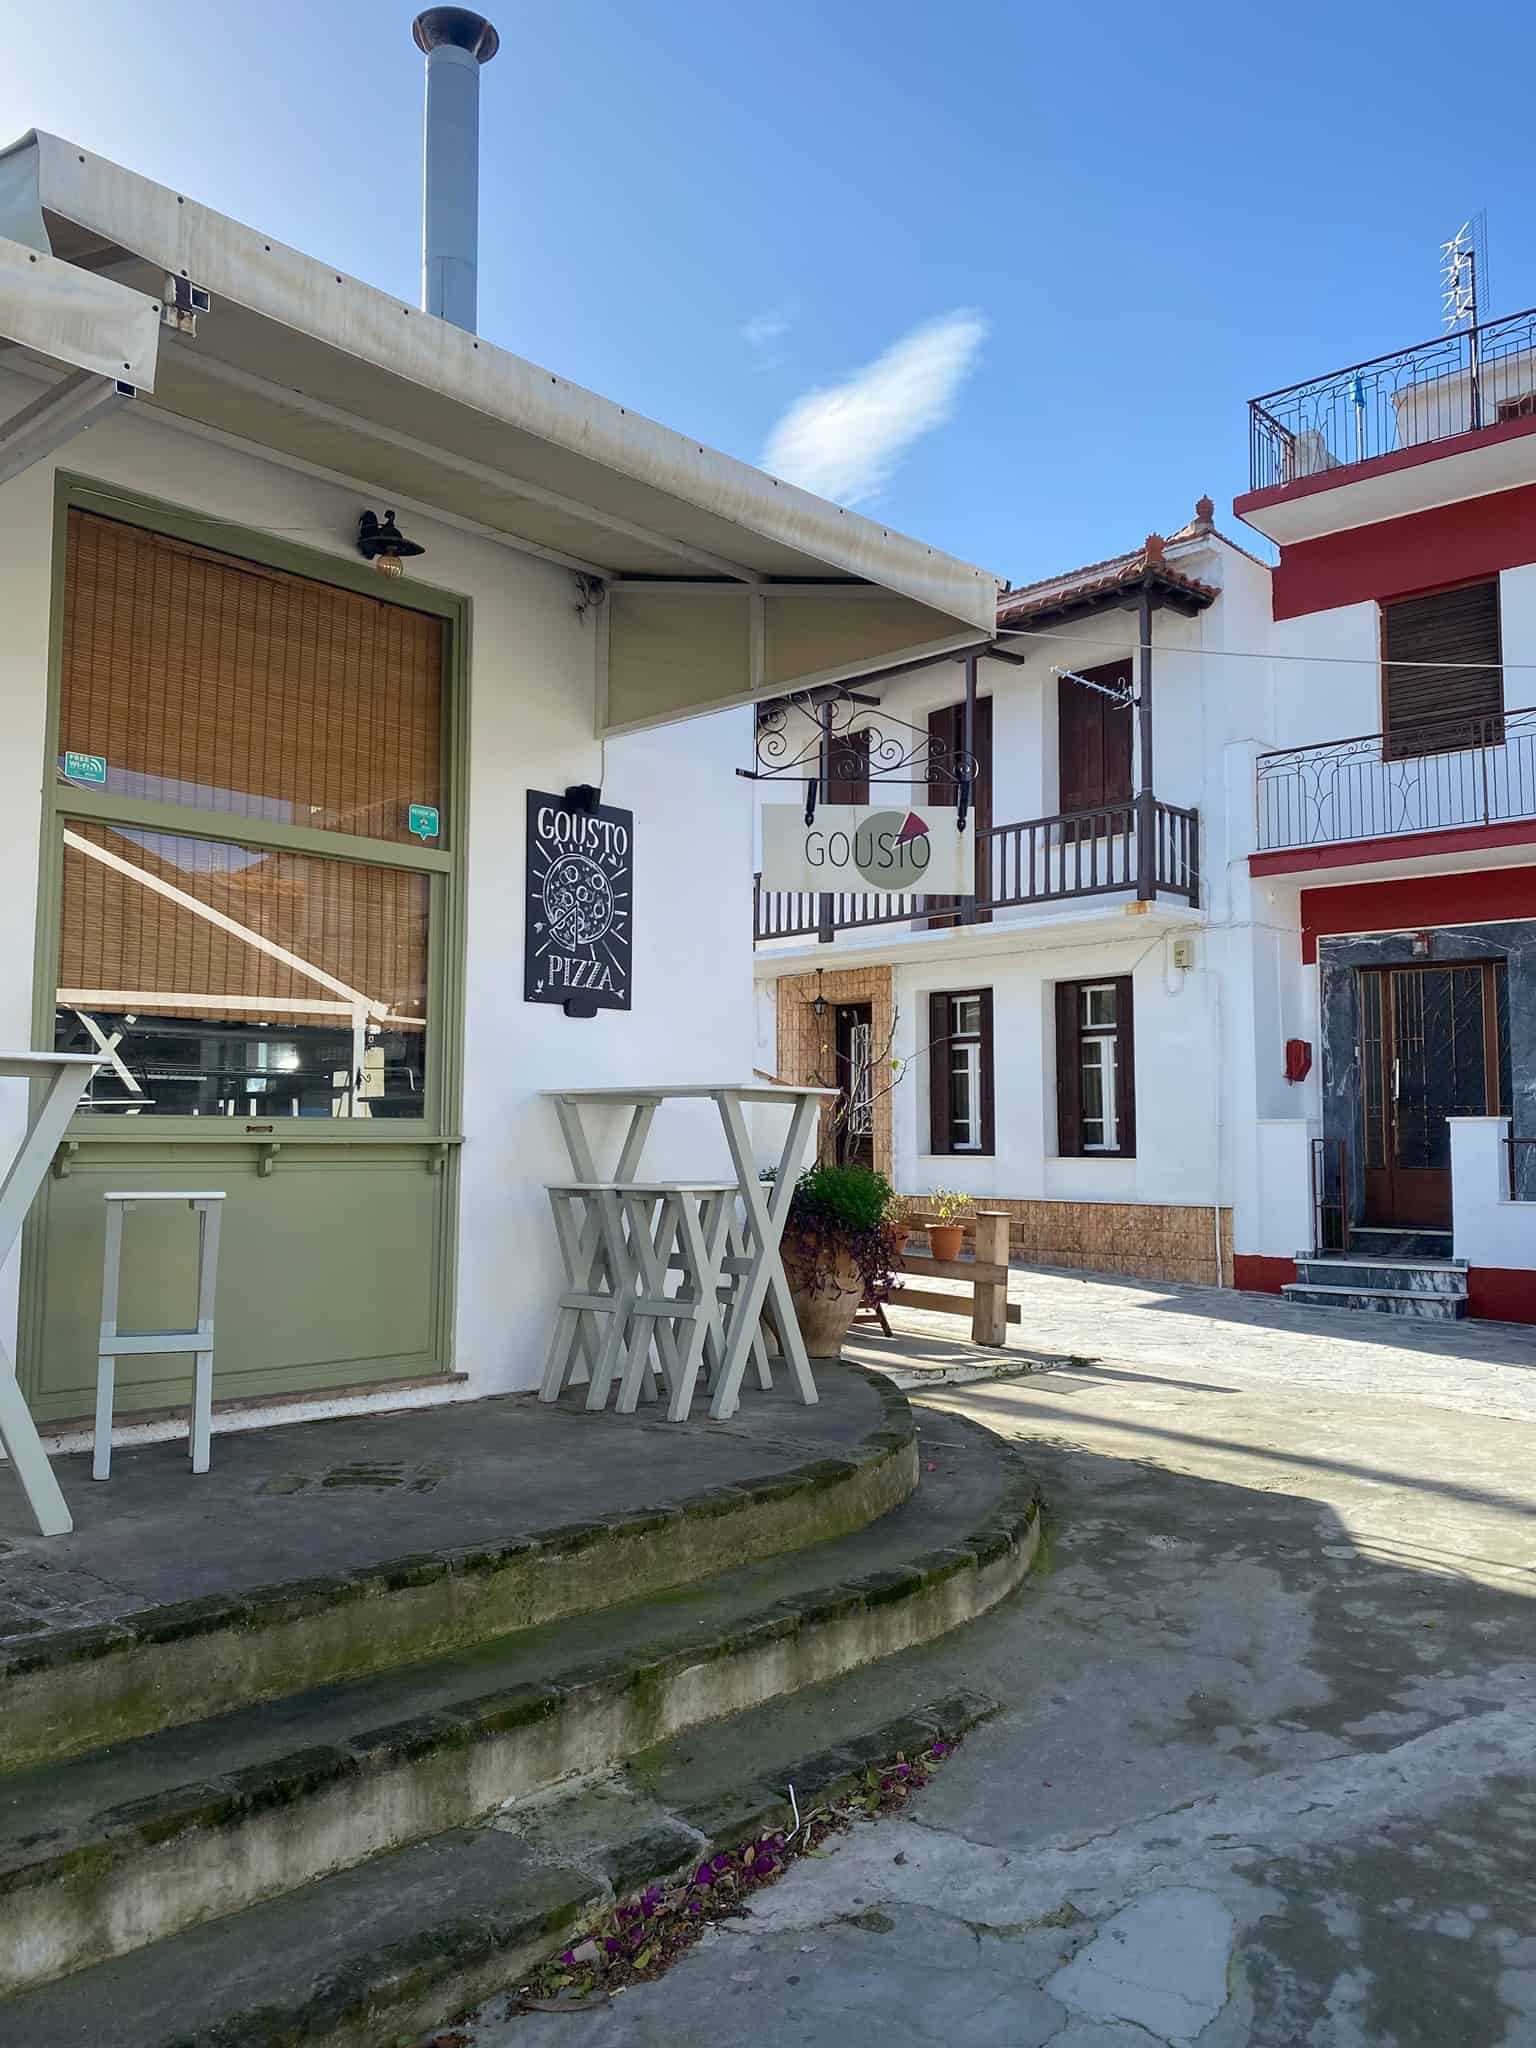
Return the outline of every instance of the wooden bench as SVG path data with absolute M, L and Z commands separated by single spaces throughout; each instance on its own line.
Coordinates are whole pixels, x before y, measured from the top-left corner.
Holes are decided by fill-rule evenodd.
M 968 1282 L 971 1288 L 971 1336 L 975 1344 L 996 1347 L 1006 1344 L 1007 1323 L 1020 1321 L 1020 1307 L 1007 1303 L 1009 1213 L 980 1210 L 974 1216 L 975 1254 L 942 1261 L 926 1253 L 905 1252 L 898 1262 L 900 1272 L 918 1278 L 938 1278 Z M 889 1305 L 952 1314 L 965 1313 L 965 1296 L 905 1285 L 893 1290 Z

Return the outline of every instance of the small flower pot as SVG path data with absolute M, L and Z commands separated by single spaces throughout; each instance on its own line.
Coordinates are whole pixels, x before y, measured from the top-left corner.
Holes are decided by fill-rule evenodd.
M 936 1260 L 952 1261 L 960 1257 L 964 1236 L 964 1227 L 959 1224 L 929 1224 L 925 1227 L 931 1254 Z

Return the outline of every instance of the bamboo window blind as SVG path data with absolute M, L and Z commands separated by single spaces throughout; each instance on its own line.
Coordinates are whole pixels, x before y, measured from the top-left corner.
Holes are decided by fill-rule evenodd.
M 121 794 L 237 816 L 400 842 L 409 841 L 408 806 L 441 804 L 443 622 L 400 605 L 245 561 L 75 508 L 69 512 L 62 648 L 59 748 L 105 759 L 108 788 Z
M 119 1014 L 130 1011 L 256 1023 L 275 1005 L 281 1016 L 303 1023 L 362 1007 L 390 1029 L 423 1029 L 426 1009 L 429 877 L 418 872 L 76 821 L 65 830 L 59 972 L 60 1002 Z

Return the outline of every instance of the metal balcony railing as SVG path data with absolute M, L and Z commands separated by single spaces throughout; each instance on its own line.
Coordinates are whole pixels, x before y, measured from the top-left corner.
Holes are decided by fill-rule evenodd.
M 762 889 L 760 877 L 754 879 L 754 943 L 812 936 L 826 943 L 842 931 L 914 921 L 942 920 L 944 925 L 973 923 L 977 914 L 1109 894 L 1169 895 L 1199 907 L 1199 819 L 1196 811 L 1142 797 L 1127 803 L 988 828 L 978 835 L 981 886 L 974 898 L 958 899 L 872 892 L 823 894 Z M 1149 814 L 1150 828 L 1143 848 L 1139 816 Z
M 1425 445 L 1536 413 L 1536 308 L 1456 331 L 1250 401 L 1250 487 L 1259 490 L 1350 467 L 1402 449 Z
M 1410 729 L 1267 752 L 1257 762 L 1258 844 L 1265 851 L 1362 840 L 1536 817 L 1536 707 L 1473 718 L 1461 716 L 1419 721 Z

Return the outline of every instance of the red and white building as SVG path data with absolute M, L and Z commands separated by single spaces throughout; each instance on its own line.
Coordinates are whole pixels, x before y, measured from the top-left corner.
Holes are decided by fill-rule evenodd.
M 1256 844 L 1248 860 L 1255 915 L 1296 931 L 1317 1062 L 1307 1107 L 1327 1242 L 1363 1253 L 1440 1254 L 1464 1263 L 1471 1314 L 1536 1321 L 1536 707 L 1536 314 L 1470 328 L 1254 401 L 1251 410 L 1252 487 L 1233 509 L 1280 548 L 1271 584 L 1277 744 L 1256 761 Z M 1258 1243 L 1239 1261 L 1238 1284 L 1276 1286 L 1293 1278 L 1283 1232 L 1262 1219 Z
M 880 800 L 881 732 L 959 741 L 967 660 L 975 666 L 977 897 L 940 915 L 925 898 L 758 891 L 754 921 L 759 1063 L 789 1079 L 839 1079 L 856 1105 L 842 1142 L 888 1172 L 904 1195 L 952 1185 L 1013 1213 L 1015 1250 L 1038 1262 L 1279 1292 L 1313 1306 L 1536 1320 L 1536 707 L 1536 554 L 1536 314 L 1460 333 L 1254 401 L 1251 487 L 1233 510 L 1280 550 L 1273 568 L 1214 527 L 1208 499 L 1189 524 L 1129 552 L 999 597 L 996 635 L 942 659 L 844 680 L 860 701 L 835 711 L 841 767 L 823 799 Z

